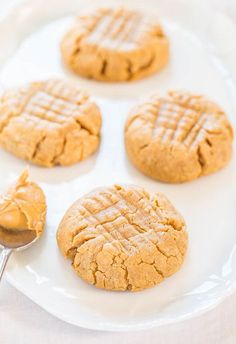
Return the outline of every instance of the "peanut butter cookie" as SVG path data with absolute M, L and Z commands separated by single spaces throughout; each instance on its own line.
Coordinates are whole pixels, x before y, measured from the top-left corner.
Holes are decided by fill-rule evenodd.
M 135 11 L 122 8 L 116 9 L 107 8 L 105 9 L 99 9 L 85 16 L 80 16 L 74 25 L 63 39 L 61 45 L 62 57 L 66 65 L 76 73 L 85 77 L 103 81 L 125 81 L 139 79 L 152 74 L 163 68 L 168 63 L 169 49 L 169 43 L 158 21 Z
M 187 246 L 187 235 L 184 220 L 164 195 L 157 193 L 151 196 L 142 188 L 130 185 L 126 186 L 115 185 L 111 187 L 98 189 L 76 201 L 65 214 L 60 224 L 57 234 L 58 245 L 63 255 L 71 260 L 73 267 L 79 276 L 87 282 L 101 288 L 112 290 L 127 290 L 136 291 L 151 287 L 159 283 L 164 279 L 177 271 L 183 262 Z
M 0 145 L 8 151 L 19 157 L 30 161 L 36 164 L 48 167 L 56 165 L 68 165 L 73 164 L 86 158 L 98 149 L 100 139 L 101 117 L 99 109 L 93 102 L 91 102 L 88 95 L 73 84 L 58 80 L 47 80 L 49 81 L 35 82 L 31 83 L 23 87 L 6 91 L 0 99 Z
M 166 182 L 174 183 L 190 181 L 203 175 L 207 175 L 216 171 L 225 166 L 231 158 L 232 149 L 233 133 L 231 125 L 222 109 L 216 104 L 208 100 L 204 96 L 181 92 L 169 92 L 167 96 L 163 97 L 155 95 L 144 103 L 139 105 L 132 110 L 125 127 L 125 143 L 127 152 L 130 159 L 135 166 L 146 175 L 158 180 Z
M 9 188 L 6 193 L 0 196 L 0 227 L 7 230 L 30 230 L 35 231 L 37 236 L 41 235 L 43 231 L 45 226 L 46 210 L 46 202 L 44 194 L 41 188 L 35 183 L 28 181 L 28 170 L 25 170 L 21 175 L 16 183 Z M 3 234 L 1 231 L 1 235 Z

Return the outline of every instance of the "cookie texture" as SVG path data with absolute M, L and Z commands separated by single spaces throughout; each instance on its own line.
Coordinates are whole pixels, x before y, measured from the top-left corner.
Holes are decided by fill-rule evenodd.
M 222 109 L 218 105 L 202 96 L 184 92 L 170 91 L 167 96 L 161 97 L 155 94 L 145 102 L 132 109 L 127 121 L 125 128 L 125 142 L 127 154 L 134 165 L 142 172 L 148 176 L 161 181 L 172 183 L 176 183 L 190 181 L 203 175 L 207 175 L 220 169 L 228 163 L 231 157 L 232 151 L 233 131 L 231 125 Z
M 46 200 L 43 192 L 41 188 L 35 183 L 28 180 L 28 170 L 25 170 L 18 179 L 4 194 L 0 196 L 0 227 L 9 230 L 30 230 L 35 231 L 37 236 L 40 236 L 44 230 L 46 217 Z
M 89 96 L 75 85 L 61 80 L 49 80 L 40 82 L 34 82 L 22 87 L 6 91 L 0 98 L 0 145 L 5 149 L 18 157 L 28 160 L 36 164 L 48 167 L 56 165 L 69 165 L 85 159 L 90 155 L 97 150 L 100 140 L 101 116 L 99 109 L 96 104 L 90 101 Z
M 163 68 L 168 63 L 169 49 L 169 45 L 168 40 L 157 20 L 144 15 L 136 11 L 120 8 L 116 9 L 108 8 L 95 10 L 87 15 L 81 16 L 77 18 L 76 22 L 63 39 L 61 45 L 62 58 L 66 65 L 76 73 L 82 76 L 103 81 L 125 81 L 137 79 L 147 76 L 156 72 Z
M 87 282 L 99 288 L 121 291 L 127 290 L 136 291 L 151 287 L 159 283 L 179 269 L 185 256 L 187 245 L 187 235 L 184 220 L 164 195 L 157 193 L 151 196 L 142 188 L 131 185 L 124 186 L 116 185 L 111 187 L 98 189 L 79 199 L 69 208 L 61 222 L 57 234 L 57 239 L 59 247 L 64 256 L 70 259 L 73 267 L 79 276 Z

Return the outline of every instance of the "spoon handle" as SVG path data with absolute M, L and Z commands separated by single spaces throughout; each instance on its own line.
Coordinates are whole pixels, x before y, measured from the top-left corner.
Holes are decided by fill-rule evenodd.
M 6 265 L 10 256 L 12 252 L 12 249 L 8 248 L 6 248 L 1 252 L 0 259 L 0 282 L 3 275 Z

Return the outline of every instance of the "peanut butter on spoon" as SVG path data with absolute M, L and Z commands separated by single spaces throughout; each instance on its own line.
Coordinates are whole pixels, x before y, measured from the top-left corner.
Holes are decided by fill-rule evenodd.
M 46 213 L 46 202 L 44 194 L 41 188 L 35 183 L 28 180 L 28 171 L 26 168 L 20 176 L 15 184 L 12 185 L 4 194 L 0 196 L 0 248 L 4 249 L 0 258 L 0 279 L 9 256 L 13 249 L 23 249 L 40 237 L 45 227 Z

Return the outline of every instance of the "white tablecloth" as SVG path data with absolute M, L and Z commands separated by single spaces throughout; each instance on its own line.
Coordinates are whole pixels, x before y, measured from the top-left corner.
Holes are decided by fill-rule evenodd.
M 151 343 L 166 344 L 203 344 L 236 344 L 236 293 L 228 298 L 217 307 L 211 311 L 199 317 L 187 321 L 150 330 L 139 332 L 120 333 L 108 332 L 101 332 L 85 330 L 72 326 L 61 321 L 48 314 L 16 290 L 3 280 L 0 286 L 0 344 L 16 344 L 59 344 L 63 343 L 70 344 L 89 344 L 106 343 L 119 344 L 138 343 L 147 344 Z M 236 0 L 209 0 L 226 12 L 236 21 Z M 10 6 L 20 0 L 0 0 L 0 15 L 6 7 Z

